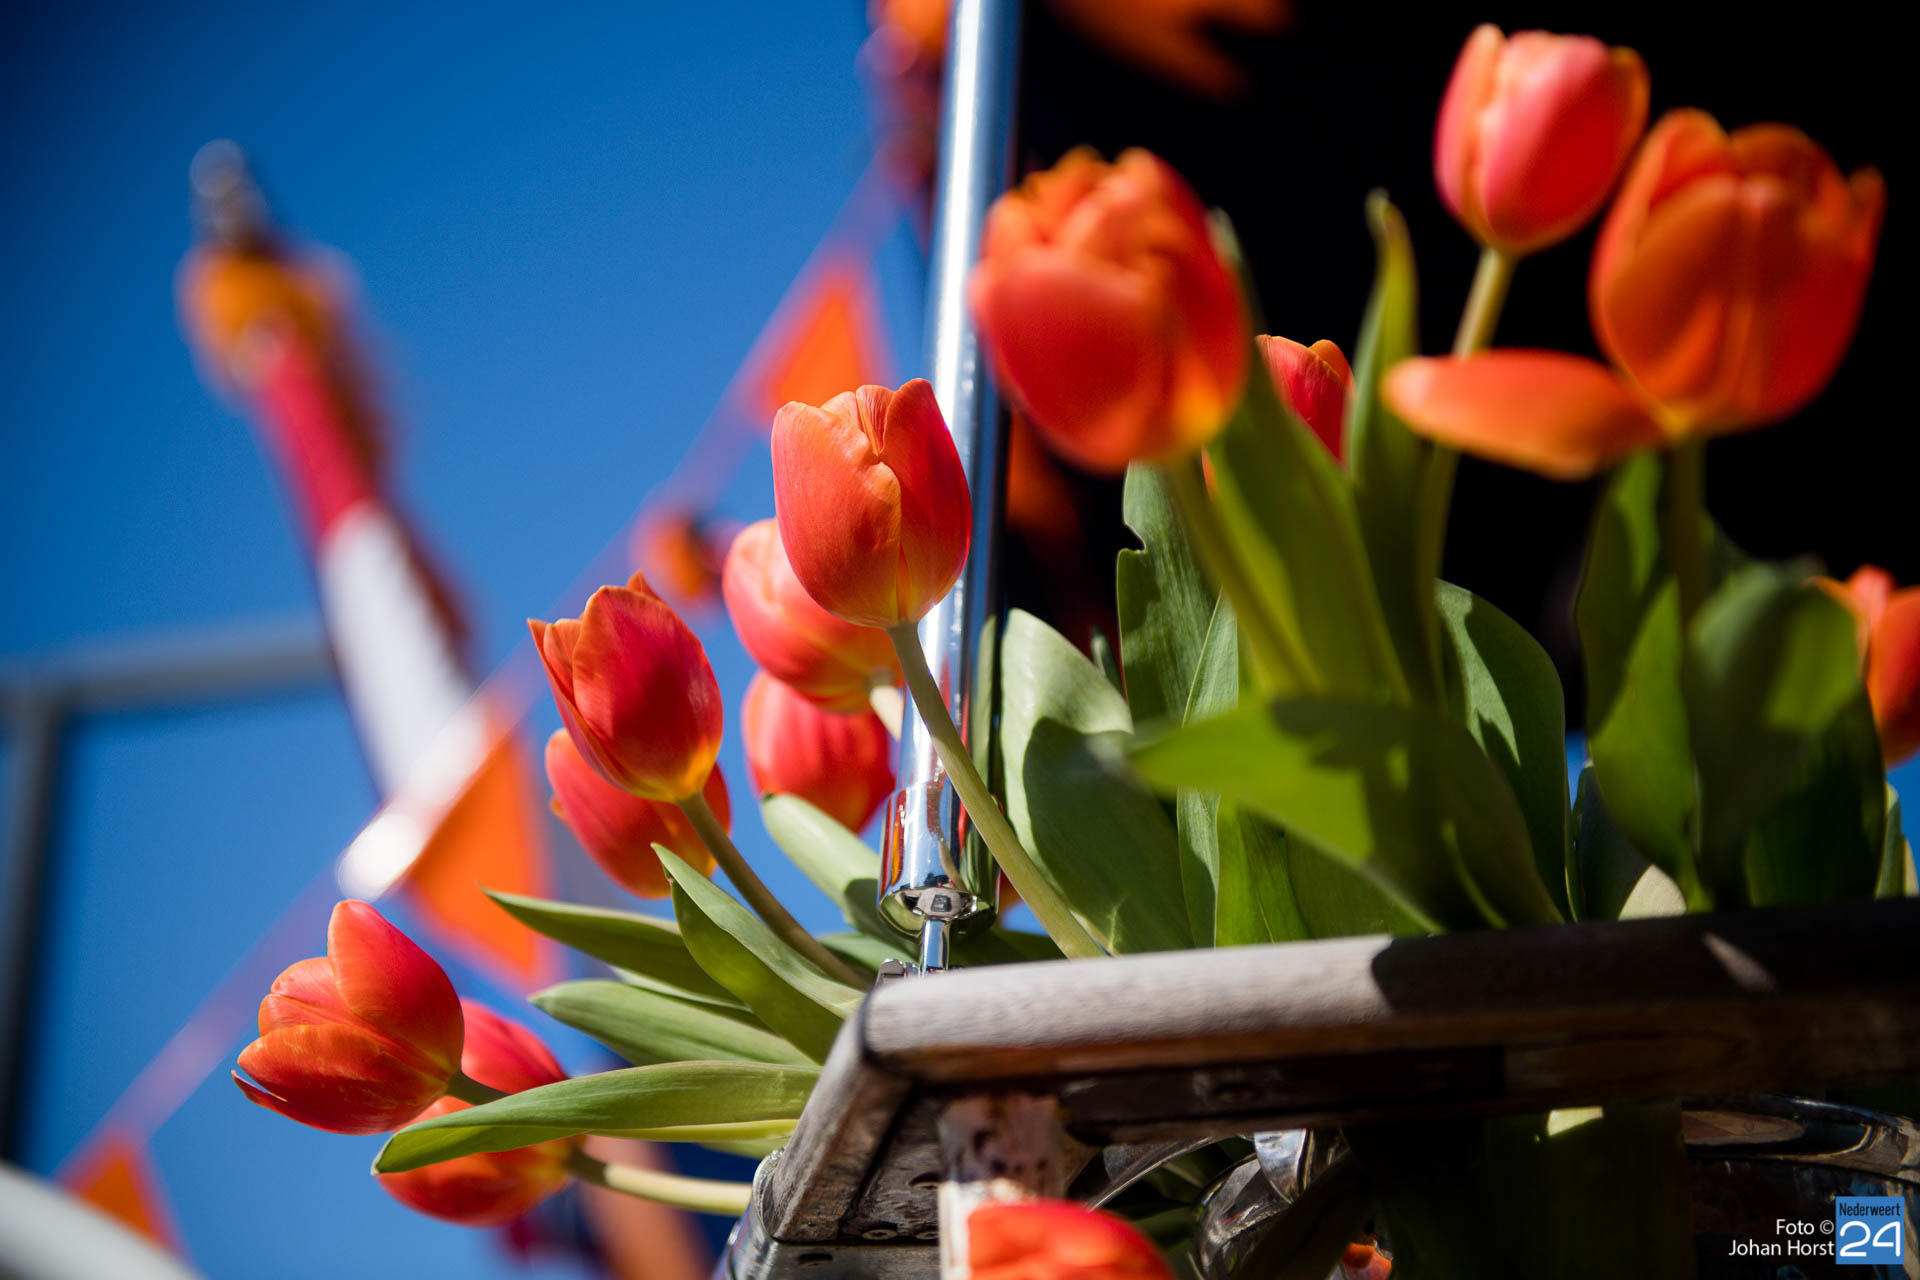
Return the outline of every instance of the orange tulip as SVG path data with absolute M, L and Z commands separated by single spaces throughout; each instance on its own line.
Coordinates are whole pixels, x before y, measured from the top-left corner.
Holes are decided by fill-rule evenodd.
M 1568 238 L 1594 215 L 1616 181 L 1647 121 L 1649 76 L 1638 53 L 1590 38 L 1525 31 L 1506 38 L 1496 26 L 1482 25 L 1469 36 L 1456 64 L 1440 109 L 1434 144 L 1435 179 L 1444 204 L 1480 243 L 1517 255 L 1530 253 Z
M 772 676 L 809 699 L 835 712 L 850 713 L 865 709 L 874 683 L 897 684 L 901 677 L 898 658 L 884 632 L 844 621 L 823 609 L 804 589 L 787 559 L 776 521 L 767 518 L 745 528 L 735 539 L 727 555 L 722 582 L 723 595 L 736 630 L 749 655 Z
M 1603 226 L 1591 266 L 1590 299 L 1594 329 L 1605 352 L 1630 376 L 1672 429 L 1685 432 L 1726 432 L 1775 420 L 1804 405 L 1830 380 L 1851 340 L 1862 306 L 1885 205 L 1885 183 L 1872 168 L 1845 178 L 1825 151 L 1798 130 L 1770 123 L 1727 133 L 1702 111 L 1670 112 L 1650 133 Z
M 629 892 L 644 898 L 663 898 L 670 894 L 670 884 L 653 846 L 662 845 L 703 873 L 711 874 L 714 859 L 684 813 L 674 803 L 640 798 L 608 783 L 582 758 L 565 729 L 556 730 L 546 744 L 544 767 L 554 792 L 553 807 L 603 872 Z M 722 771 L 715 765 L 702 792 L 723 827 L 730 829 L 730 805 Z
M 1386 402 L 1417 432 L 1462 450 L 1560 478 L 1582 478 L 1634 451 L 1763 424 L 1803 406 L 1831 378 L 1857 324 L 1885 201 L 1884 183 L 1872 169 L 1845 179 L 1817 144 L 1785 126 L 1763 124 L 1727 135 L 1703 113 L 1677 110 L 1650 132 L 1600 233 L 1589 282 L 1595 332 L 1617 369 L 1559 352 L 1496 351 L 1460 358 L 1405 360 L 1387 372 L 1381 387 Z
M 717 535 L 706 519 L 681 510 L 651 518 L 635 532 L 632 545 L 634 563 L 655 582 L 663 583 L 666 597 L 678 608 L 693 612 L 712 603 L 719 593 L 725 535 Z
M 1058 454 L 1089 469 L 1117 473 L 1135 458 L 1162 460 L 1192 452 L 1218 431 L 1239 403 L 1248 367 L 1247 318 L 1237 283 L 1211 241 L 1203 205 L 1174 169 L 1147 151 L 1131 150 L 1110 165 L 1080 148 L 995 201 L 984 228 L 982 254 L 969 283 L 969 300 L 1001 385 Z
M 594 593 L 579 619 L 528 623 L 565 725 L 581 756 L 603 777 L 633 795 L 675 802 L 700 793 L 716 760 L 724 725 L 719 689 L 701 643 L 680 617 L 651 589 L 643 575 L 636 572 L 625 587 L 604 586 Z
M 845 716 L 821 708 L 765 672 L 756 673 L 742 705 L 744 744 L 750 778 L 758 794 L 792 794 L 808 801 L 852 831 L 861 831 L 894 787 L 894 741 L 879 718 L 869 709 Z
M 300 961 L 279 974 L 259 1008 L 259 1037 L 239 1054 L 239 1067 L 254 1079 L 233 1078 L 249 1100 L 313 1127 L 340 1133 L 367 1134 L 397 1130 L 444 1093 L 459 1066 L 463 1036 L 461 1006 L 445 973 L 429 956 L 365 902 L 349 900 L 336 905 L 328 925 L 327 956 Z
M 1285 404 L 1308 425 L 1337 461 L 1343 458 L 1345 411 L 1355 382 L 1348 361 L 1335 343 L 1324 339 L 1307 346 L 1284 337 L 1261 335 L 1256 340 L 1277 392 Z
M 1021 1202 L 992 1202 L 974 1210 L 967 1220 L 969 1258 L 973 1280 L 1172 1280 L 1172 1270 L 1150 1242 L 1137 1228 L 1117 1217 L 1067 1201 L 1033 1200 Z
M 776 414 L 771 442 L 778 529 L 792 570 L 809 595 L 827 611 L 856 626 L 885 627 L 917 621 L 950 590 L 963 567 L 970 539 L 972 512 L 965 474 L 928 382 L 916 378 L 895 391 L 872 385 L 833 397 L 821 408 L 791 401 Z
M 1875 566 L 1864 566 L 1843 585 L 1824 578 L 1817 581 L 1854 610 L 1859 626 L 1863 669 L 1887 767 L 1892 767 L 1920 750 L 1920 586 L 1896 590 L 1892 576 Z
M 378 1181 L 386 1191 L 408 1207 L 437 1218 L 469 1226 L 499 1226 L 516 1219 L 567 1183 L 566 1158 L 581 1143 L 579 1138 L 565 1138 L 521 1148 L 463 1156 L 402 1173 L 379 1175 Z M 545 1046 L 531 1032 L 472 1002 L 461 1002 L 468 1028 L 461 1069 L 470 1077 L 503 1092 L 515 1093 L 568 1078 Z M 468 1103 L 446 1096 L 428 1107 L 418 1118 L 425 1119 L 466 1108 Z

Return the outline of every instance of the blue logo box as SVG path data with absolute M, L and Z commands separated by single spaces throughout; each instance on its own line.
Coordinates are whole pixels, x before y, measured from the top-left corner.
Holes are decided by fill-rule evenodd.
M 1866 1265 L 1903 1262 L 1904 1222 L 1904 1201 L 1901 1197 L 1843 1196 L 1834 1200 L 1834 1242 L 1836 1263 L 1842 1265 Z

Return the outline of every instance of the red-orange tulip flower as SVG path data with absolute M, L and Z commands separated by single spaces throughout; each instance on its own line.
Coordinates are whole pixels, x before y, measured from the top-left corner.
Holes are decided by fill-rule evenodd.
M 402 1173 L 379 1175 L 381 1186 L 406 1206 L 440 1219 L 471 1226 L 497 1226 L 512 1221 L 564 1186 L 568 1178 L 565 1161 L 581 1140 L 570 1137 L 521 1148 L 464 1156 Z M 472 1002 L 462 1002 L 468 1032 L 461 1065 L 466 1075 L 502 1092 L 515 1093 L 567 1078 L 545 1046 L 531 1032 Z M 466 1108 L 470 1104 L 447 1096 L 429 1106 L 419 1120 Z
M 1870 168 L 1845 178 L 1825 151 L 1799 130 L 1767 123 L 1727 133 L 1704 112 L 1669 112 L 1650 133 L 1603 225 L 1590 272 L 1590 301 L 1594 328 L 1603 348 L 1676 430 L 1719 432 L 1776 420 L 1808 402 L 1830 379 L 1854 334 L 1873 261 L 1886 198 L 1882 177 Z
M 986 219 L 981 257 L 969 283 L 969 300 L 1001 385 L 1059 454 L 1089 469 L 1118 472 L 1134 459 L 1162 460 L 1192 452 L 1218 431 L 1239 402 L 1248 368 L 1248 323 L 1237 282 L 1212 243 L 1202 203 L 1173 169 L 1148 151 L 1131 150 L 1110 165 L 1081 148 L 997 200 Z
M 847 713 L 867 709 L 870 690 L 877 684 L 898 684 L 900 677 L 899 661 L 884 631 L 847 622 L 826 611 L 809 595 L 789 564 L 775 520 L 765 519 L 745 528 L 735 539 L 727 555 L 722 582 L 723 595 L 734 626 L 748 654 L 773 677 L 827 709 Z
M 249 1099 L 307 1125 L 334 1132 L 364 1134 L 387 1132 L 405 1125 L 446 1090 L 459 1065 L 463 1038 L 461 1006 L 447 977 L 438 964 L 368 904 L 351 900 L 338 903 L 329 922 L 326 956 L 299 961 L 280 974 L 259 1007 L 259 1037 L 239 1055 L 239 1067 L 254 1079 L 233 1078 Z
M 1283 337 L 1260 335 L 1257 342 L 1268 371 L 1282 401 L 1309 426 L 1337 461 L 1344 458 L 1344 417 L 1354 381 L 1348 361 L 1335 343 L 1324 339 L 1307 346 Z
M 1523 32 L 1505 38 L 1497 27 L 1484 24 L 1472 33 L 1459 56 L 1441 106 L 1434 142 L 1435 177 L 1442 199 L 1452 213 L 1481 243 L 1515 255 L 1533 252 L 1571 236 L 1598 211 L 1646 125 L 1650 81 L 1643 62 L 1634 50 L 1608 47 L 1592 37 Z
M 1172 1280 L 1172 1270 L 1150 1242 L 1137 1228 L 1117 1217 L 1070 1202 L 1050 1200 L 990 1203 L 974 1210 L 967 1220 L 969 1258 L 973 1280 Z
M 607 780 L 642 798 L 678 801 L 700 792 L 713 768 L 723 732 L 723 711 L 718 687 L 701 642 L 637 572 L 625 587 L 603 586 L 592 595 L 580 619 L 528 623 L 565 725 L 581 755 Z
M 1890 768 L 1920 750 L 1920 586 L 1896 590 L 1892 576 L 1872 565 L 1860 568 L 1844 585 L 1823 579 L 1819 583 L 1852 607 L 1859 621 L 1863 668 L 1886 763 Z
M 758 794 L 792 794 L 806 800 L 851 830 L 861 830 L 894 787 L 894 741 L 876 714 L 866 709 L 846 716 L 822 709 L 763 671 L 755 675 L 742 705 L 743 739 L 750 778 Z
M 886 627 L 916 621 L 947 593 L 959 576 L 970 540 L 972 510 L 964 472 L 929 383 L 917 378 L 895 391 L 871 385 L 834 397 L 819 408 L 792 401 L 776 414 L 771 443 L 778 528 L 791 567 L 808 594 L 827 611 L 848 622 L 867 627 Z
M 1703 113 L 1681 110 L 1664 117 L 1647 138 L 1601 231 L 1589 284 L 1595 331 L 1617 369 L 1559 352 L 1495 351 L 1463 358 L 1406 360 L 1388 371 L 1381 388 L 1389 405 L 1419 433 L 1469 452 L 1562 478 L 1582 477 L 1636 450 L 1762 424 L 1801 407 L 1831 378 L 1857 324 L 1885 202 L 1884 183 L 1872 169 L 1845 179 L 1817 144 L 1784 125 L 1761 125 L 1727 135 Z
M 671 886 L 653 846 L 663 845 L 696 869 L 711 874 L 713 857 L 676 803 L 640 798 L 608 783 L 582 758 L 565 729 L 555 731 L 546 744 L 545 769 L 554 794 L 553 807 L 603 872 L 627 891 L 644 898 L 668 897 Z M 723 827 L 730 829 L 730 805 L 722 772 L 716 764 L 705 784 L 703 795 Z

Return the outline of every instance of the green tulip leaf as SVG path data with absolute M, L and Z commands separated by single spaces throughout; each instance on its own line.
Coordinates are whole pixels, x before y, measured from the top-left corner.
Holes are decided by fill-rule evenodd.
M 723 1142 L 758 1141 L 791 1131 L 820 1073 L 810 1066 L 702 1060 L 642 1066 L 568 1079 L 423 1120 L 393 1134 L 373 1164 L 374 1173 L 399 1173 L 470 1154 L 511 1149 L 587 1133 L 668 1141 Z
M 1214 925 L 1214 945 L 1221 947 L 1302 940 L 1313 936 L 1297 902 L 1290 865 L 1295 855 L 1282 831 L 1233 804 L 1220 802 L 1215 793 L 1219 886 Z M 1354 883 L 1376 897 L 1378 892 L 1356 877 Z
M 1216 896 L 1220 872 L 1221 843 L 1218 828 L 1219 793 L 1197 788 L 1180 788 L 1173 801 L 1179 847 L 1181 876 L 1191 937 L 1202 941 L 1217 937 Z M 1182 699 L 1181 723 L 1209 718 L 1238 705 L 1240 684 L 1238 630 L 1231 606 L 1223 597 L 1216 602 L 1208 620 L 1199 659 L 1189 678 L 1189 686 Z
M 1884 874 L 1889 818 L 1884 763 L 1870 703 L 1862 687 L 1814 739 L 1785 790 L 1747 836 L 1744 853 L 1745 900 L 1755 906 L 1790 905 L 1874 897 Z
M 1493 606 L 1461 588 L 1441 582 L 1436 595 L 1442 630 L 1446 692 L 1451 710 L 1506 778 L 1525 818 L 1538 874 L 1564 915 L 1569 909 L 1567 892 L 1569 825 L 1564 697 L 1556 669 L 1545 651 L 1525 630 Z
M 1703 877 L 1719 903 L 1736 906 L 1750 899 L 1745 851 L 1749 833 L 1786 793 L 1816 744 L 1850 702 L 1865 716 L 1854 616 L 1848 608 L 1793 569 L 1755 563 L 1734 573 L 1702 604 L 1690 629 L 1681 679 L 1699 787 L 1699 854 Z M 1846 893 L 1870 894 L 1879 860 L 1882 792 L 1876 746 L 1862 741 L 1858 725 L 1843 729 L 1823 763 L 1827 780 L 1809 779 L 1807 785 L 1830 796 L 1820 807 L 1831 816 L 1851 814 L 1851 821 L 1830 837 L 1847 839 L 1846 868 L 1834 879 L 1808 859 L 1825 863 L 1838 852 L 1815 843 L 1791 850 L 1792 824 L 1810 812 L 1789 816 L 1781 839 L 1764 839 L 1757 870 L 1769 901 L 1801 901 L 1799 893 L 1829 894 L 1855 883 L 1855 870 L 1864 866 L 1864 886 Z M 1873 828 L 1863 850 L 1859 849 L 1864 809 Z
M 655 847 L 673 883 L 673 903 L 690 952 L 713 978 L 734 994 L 769 1027 L 815 1061 L 824 1061 L 842 1022 L 864 993 L 821 975 L 738 901 L 663 847 Z
M 500 907 L 535 931 L 615 967 L 636 984 L 646 985 L 668 994 L 710 1003 L 738 1006 L 738 1000 L 703 969 L 689 951 L 678 924 L 671 919 L 521 896 L 488 890 L 488 894 Z
M 810 1060 L 744 1010 L 730 1011 L 614 981 L 595 979 L 562 983 L 532 995 L 529 1002 L 557 1020 L 591 1036 L 635 1065 L 691 1060 L 737 1059 L 766 1062 L 803 1064 Z
M 1663 554 L 1660 509 L 1662 478 L 1659 458 L 1643 455 L 1619 466 L 1597 504 L 1575 611 L 1586 676 L 1589 747 L 1598 788 L 1617 827 L 1697 903 L 1699 894 L 1694 848 L 1695 786 L 1687 713 L 1681 687 L 1683 646 L 1677 590 Z
M 1361 534 L 1378 587 L 1386 627 L 1417 698 L 1436 698 L 1441 677 L 1439 642 L 1433 599 L 1444 528 L 1423 528 L 1428 472 L 1436 464 L 1434 447 L 1414 434 L 1386 406 L 1379 393 L 1381 379 L 1397 362 L 1419 354 L 1417 276 L 1411 242 L 1403 217 L 1382 192 L 1368 197 L 1367 218 L 1376 246 L 1376 270 L 1373 288 L 1352 362 L 1355 383 L 1346 418 L 1346 446 Z
M 1099 940 L 1115 952 L 1181 949 L 1194 945 L 1185 910 L 1177 834 L 1159 800 L 1109 764 L 1098 740 L 1130 735 L 1133 726 L 1126 701 L 1069 641 L 1032 615 L 1016 610 L 1009 615 L 1000 654 L 1001 741 L 1005 762 L 1006 814 L 1037 862 L 1062 891 Z
M 1613 823 L 1601 799 L 1591 765 L 1580 776 L 1573 816 L 1574 844 L 1569 864 L 1569 888 L 1576 920 L 1610 920 L 1684 914 L 1686 907 L 1685 898 L 1673 880 L 1647 859 Z
M 1909 843 L 1904 833 L 1900 799 L 1894 787 L 1890 783 L 1886 787 L 1886 805 L 1884 819 L 1883 854 L 1874 895 L 1885 899 L 1913 895 L 1916 890 L 1916 872 Z
M 1300 698 L 1250 705 L 1136 746 L 1131 755 L 1139 774 L 1158 787 L 1217 786 L 1223 795 L 1281 825 L 1291 841 L 1309 844 L 1363 873 L 1428 928 L 1450 929 L 1556 921 L 1561 916 L 1536 872 L 1524 819 L 1505 780 L 1463 729 L 1433 712 L 1360 701 Z
M 876 976 L 881 965 L 888 960 L 911 961 L 912 942 L 902 934 L 891 940 L 884 940 L 857 932 L 844 932 L 819 936 L 822 945 L 843 960 L 872 977 Z
M 1215 610 L 1215 592 L 1198 566 L 1184 526 L 1175 509 L 1165 476 L 1156 466 L 1138 463 L 1129 467 L 1124 483 L 1123 518 L 1143 544 L 1143 550 L 1121 550 L 1116 563 L 1116 596 L 1127 703 L 1134 723 L 1142 725 L 1181 719 Z
M 1306 424 L 1281 402 L 1260 352 L 1251 343 L 1243 398 L 1226 426 L 1205 448 L 1215 479 L 1215 509 L 1252 592 L 1251 602 L 1276 638 L 1276 653 L 1255 655 L 1274 687 L 1261 689 L 1264 695 L 1329 694 L 1405 701 L 1409 692 L 1378 599 L 1349 479 Z M 1251 306 L 1255 293 L 1229 229 L 1222 229 L 1223 246 L 1241 266 L 1243 293 Z

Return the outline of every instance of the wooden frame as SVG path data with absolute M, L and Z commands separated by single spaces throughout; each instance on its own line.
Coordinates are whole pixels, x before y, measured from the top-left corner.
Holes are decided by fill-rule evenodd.
M 841 1033 L 790 1145 L 764 1166 L 731 1266 L 741 1279 L 793 1273 L 903 1277 L 935 1274 L 938 1186 L 951 1171 L 941 1155 L 940 1124 L 954 1102 L 995 1092 L 1057 1099 L 1072 1193 L 1090 1199 L 1123 1175 L 1129 1143 L 1184 1142 L 1275 1128 L 1317 1127 L 1720 1093 L 1888 1083 L 1920 1078 L 1920 901 L 1900 900 L 1409 939 L 1374 937 L 986 968 L 882 982 Z

